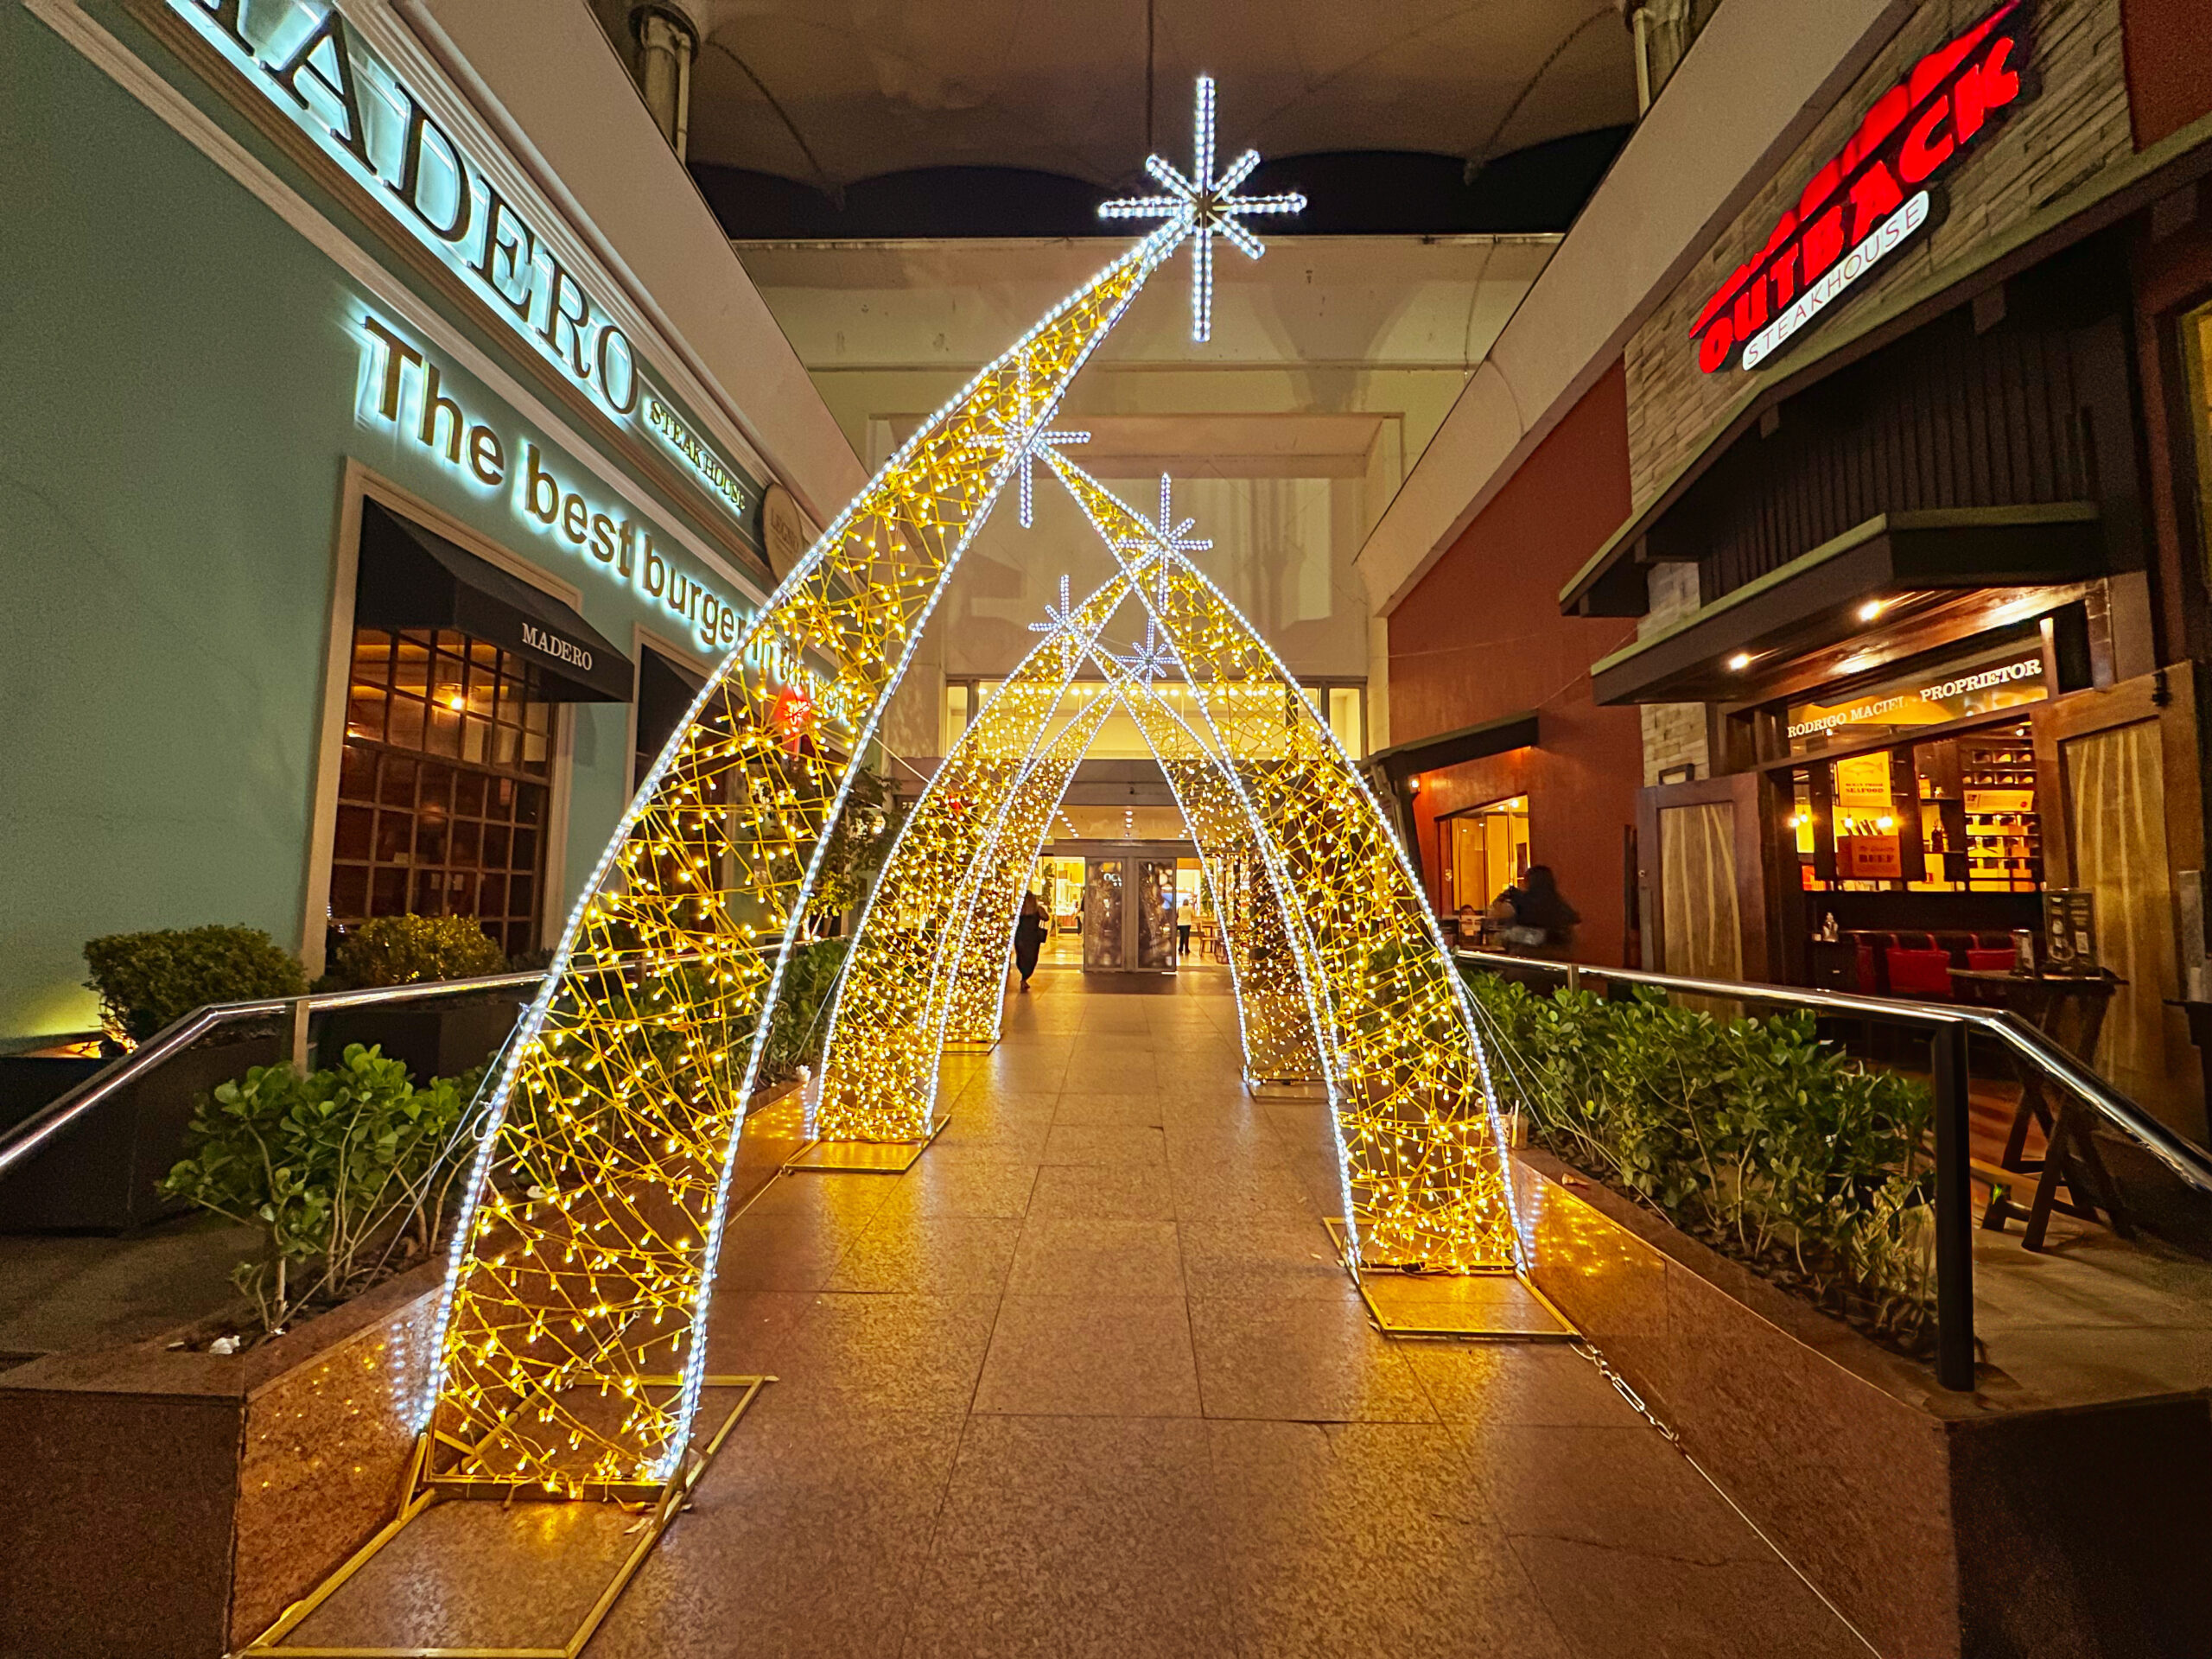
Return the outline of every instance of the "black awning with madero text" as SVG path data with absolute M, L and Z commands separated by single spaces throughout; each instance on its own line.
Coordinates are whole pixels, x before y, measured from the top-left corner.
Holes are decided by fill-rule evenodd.
M 511 652 L 539 669 L 550 702 L 629 702 L 632 696 L 633 669 L 629 659 L 567 605 L 429 530 L 395 514 L 374 500 L 363 500 L 356 623 L 387 629 L 452 629 Z

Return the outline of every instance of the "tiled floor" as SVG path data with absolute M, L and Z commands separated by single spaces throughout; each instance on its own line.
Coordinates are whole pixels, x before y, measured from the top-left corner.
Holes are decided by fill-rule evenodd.
M 1169 994 L 1110 993 L 1072 972 L 1046 972 L 1014 1003 L 998 1052 L 963 1064 L 946 1132 L 906 1175 L 783 1177 L 730 1226 L 710 1333 L 710 1368 L 779 1376 L 733 1436 L 696 1497 L 587 1651 L 591 1659 L 688 1659 L 691 1656 L 1077 1656 L 1261 1659 L 1329 1655 L 1823 1659 L 1867 1651 L 1583 1358 L 1560 1347 L 1392 1344 L 1371 1332 L 1320 1223 L 1337 1184 L 1323 1112 L 1252 1101 L 1240 1087 L 1235 1008 L 1218 972 L 1191 973 Z M 460 1630 L 443 1603 L 442 1637 L 517 1640 L 519 1630 Z M 410 1612 L 442 1604 L 420 1583 L 403 1595 Z
M 714 1333 L 714 1366 L 779 1375 L 589 1652 L 600 1656 L 843 1655 L 1292 1656 L 1842 1656 L 1866 1651 L 1584 1359 L 1561 1349 L 1390 1344 L 1371 1333 L 1319 1223 L 1336 1182 L 1321 1112 L 1253 1102 L 1240 1087 L 1234 1007 L 1219 973 L 1190 973 L 1173 995 L 1109 994 L 1049 969 L 1013 1007 L 1001 1049 L 969 1066 L 944 1135 L 905 1177 L 786 1177 L 731 1228 Z

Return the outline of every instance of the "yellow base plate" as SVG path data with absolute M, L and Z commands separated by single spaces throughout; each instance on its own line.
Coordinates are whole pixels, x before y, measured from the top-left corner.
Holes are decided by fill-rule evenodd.
M 927 1137 L 920 1141 L 879 1142 L 852 1141 L 815 1141 L 788 1160 L 784 1166 L 787 1172 L 840 1173 L 899 1174 L 911 1168 L 950 1121 L 949 1115 L 939 1116 Z
M 708 1376 L 702 1384 L 708 1390 L 736 1389 L 740 1397 L 703 1443 L 696 1437 L 682 1472 L 652 1496 L 650 1514 L 637 1528 L 637 1540 L 570 1636 L 561 1646 L 321 1646 L 285 1639 L 370 1563 L 381 1550 L 425 1511 L 442 1502 L 466 1502 L 454 1484 L 426 1483 L 420 1478 L 425 1446 L 419 1445 L 410 1491 L 397 1515 L 308 1596 L 289 1608 L 267 1631 L 238 1652 L 235 1659 L 421 1659 L 427 1654 L 443 1659 L 576 1659 L 683 1507 L 735 1425 L 772 1377 L 758 1376 Z M 512 1486 L 494 1490 L 511 1506 L 562 1501 L 530 1498 L 527 1489 Z M 480 1483 L 468 1483 L 469 1494 L 492 1491 Z
M 1509 1268 L 1460 1273 L 1407 1272 L 1389 1268 L 1358 1267 L 1349 1259 L 1349 1230 L 1339 1218 L 1325 1223 L 1340 1258 L 1357 1287 L 1376 1328 L 1388 1337 L 1532 1342 L 1577 1341 L 1581 1334 L 1562 1312 L 1526 1277 Z

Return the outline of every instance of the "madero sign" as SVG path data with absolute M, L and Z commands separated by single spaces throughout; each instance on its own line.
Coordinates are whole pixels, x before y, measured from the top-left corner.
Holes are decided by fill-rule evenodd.
M 519 338 L 614 416 L 634 424 L 643 399 L 643 422 L 734 515 L 743 515 L 748 503 L 745 482 L 643 381 L 630 340 L 575 273 L 562 264 L 521 207 L 502 193 L 477 159 L 438 123 L 410 87 L 327 5 L 296 0 L 168 0 L 168 5 L 242 71 L 265 98 L 385 203 L 391 219 L 455 272 Z
M 2021 70 L 2025 56 L 2019 0 L 2009 0 L 1967 32 L 1925 58 L 1869 109 L 1851 140 L 1810 178 L 1794 210 L 1783 213 L 1759 252 L 1733 272 L 1703 307 L 1691 329 L 1701 370 L 1716 373 L 1734 360 L 1752 370 L 1842 296 L 1850 287 L 1927 223 L 1931 214 L 1930 185 L 1992 128 L 1997 117 L 2023 97 Z

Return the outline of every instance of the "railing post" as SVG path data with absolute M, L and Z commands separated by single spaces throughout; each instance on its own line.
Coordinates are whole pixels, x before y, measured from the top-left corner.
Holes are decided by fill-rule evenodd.
M 302 995 L 291 1001 L 289 1012 L 290 1060 L 295 1071 L 304 1077 L 308 1070 L 310 999 Z
M 1936 1117 L 1936 1371 L 1940 1385 L 1950 1391 L 1972 1392 L 1976 1382 L 1973 1266 L 1973 1230 L 1967 1026 L 1951 1020 L 1936 1027 L 1931 1046 Z
M 1569 962 L 1566 966 L 1566 986 L 1568 990 L 1579 992 L 1581 988 L 1581 977 L 1580 965 Z

